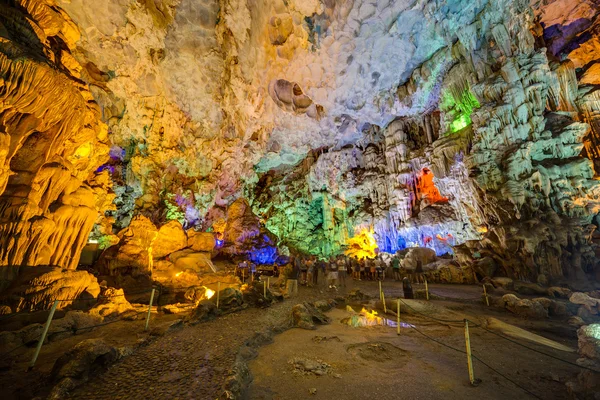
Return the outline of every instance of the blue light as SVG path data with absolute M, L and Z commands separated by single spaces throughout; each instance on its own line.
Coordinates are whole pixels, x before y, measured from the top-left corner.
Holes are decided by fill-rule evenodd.
M 216 239 L 216 247 L 219 248 L 223 246 L 224 242 L 224 240 L 218 239 Z
M 251 261 L 260 264 L 273 264 L 278 257 L 277 248 L 272 246 L 268 246 L 260 248 L 255 248 L 250 252 L 249 257 Z

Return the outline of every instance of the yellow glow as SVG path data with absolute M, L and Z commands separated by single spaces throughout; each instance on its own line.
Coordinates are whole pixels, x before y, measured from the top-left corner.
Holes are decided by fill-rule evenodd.
M 89 157 L 92 151 L 92 144 L 90 143 L 85 143 L 78 147 L 73 156 L 75 158 L 84 158 Z
M 384 325 L 383 324 L 383 318 L 379 317 L 377 311 L 373 310 L 374 311 L 370 312 L 366 309 L 363 307 L 359 314 L 364 317 L 365 317 L 366 321 L 366 326 Z
M 216 292 L 212 290 L 204 286 L 203 286 L 205 289 L 205 295 L 206 299 L 209 299 L 213 297 L 215 293 Z
M 180 277 L 183 273 L 183 271 L 181 271 L 177 273 L 176 272 L 175 277 Z
M 481 226 L 477 228 L 477 231 L 480 233 L 487 233 L 488 231 L 487 227 L 485 226 Z
M 378 247 L 376 241 L 374 237 L 374 232 L 372 228 L 362 230 L 359 234 L 348 240 L 348 247 L 344 254 L 358 259 L 373 258 L 376 256 L 376 252 L 375 252 Z

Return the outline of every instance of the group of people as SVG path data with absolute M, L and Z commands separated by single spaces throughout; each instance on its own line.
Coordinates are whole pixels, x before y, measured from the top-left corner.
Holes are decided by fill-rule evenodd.
M 381 256 L 371 259 L 359 259 L 342 255 L 336 257 L 332 257 L 328 259 L 318 259 L 314 256 L 291 256 L 289 261 L 283 269 L 284 274 L 287 281 L 286 286 L 290 294 L 296 293 L 298 284 L 306 286 L 315 286 L 319 284 L 319 276 L 324 276 L 329 289 L 336 289 L 339 287 L 345 287 L 349 274 L 355 280 L 359 281 L 364 280 L 385 280 L 385 272 L 388 266 Z M 400 259 L 396 254 L 391 261 L 391 265 L 393 272 L 393 276 L 396 281 L 401 281 Z

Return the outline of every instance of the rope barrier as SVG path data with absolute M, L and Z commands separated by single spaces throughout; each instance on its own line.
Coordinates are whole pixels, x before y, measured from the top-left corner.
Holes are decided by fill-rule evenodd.
M 538 400 L 542 400 L 542 398 L 516 382 L 489 365 L 478 357 L 474 355 L 470 355 L 475 359 L 488 368 L 492 371 L 527 393 Z M 452 350 L 458 352 L 462 354 L 467 354 L 466 351 L 461 350 L 449 345 L 442 342 L 428 335 L 417 329 L 415 325 L 407 322 L 410 327 L 426 338 L 434 342 Z
M 505 336 L 498 333 L 485 328 L 482 326 L 478 326 L 483 330 L 517 345 L 532 351 L 546 356 L 573 366 L 592 371 L 600 374 L 600 371 L 584 366 L 580 365 L 550 354 L 541 351 L 511 339 Z

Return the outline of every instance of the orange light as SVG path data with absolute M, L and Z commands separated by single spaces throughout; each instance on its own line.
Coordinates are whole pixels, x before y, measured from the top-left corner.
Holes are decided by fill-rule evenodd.
M 205 293 L 204 295 L 206 299 L 209 299 L 213 297 L 216 292 L 204 286 L 203 286 L 205 289 Z
M 183 273 L 183 271 L 181 271 L 177 273 L 176 272 L 175 277 L 180 277 Z
M 444 203 L 448 201 L 447 197 L 442 196 L 439 190 L 435 185 L 433 181 L 435 175 L 427 168 L 423 168 L 417 178 L 417 195 L 419 199 L 423 200 L 427 200 L 430 204 L 439 203 Z

